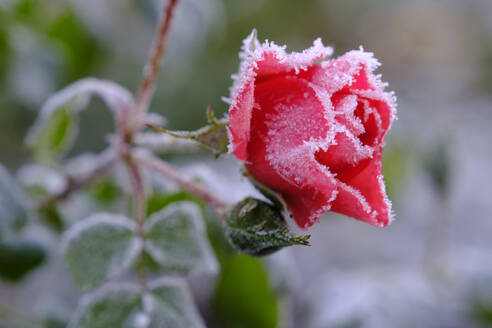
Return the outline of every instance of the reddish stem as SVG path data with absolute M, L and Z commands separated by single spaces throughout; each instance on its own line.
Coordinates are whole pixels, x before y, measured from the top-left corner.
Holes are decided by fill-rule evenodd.
M 207 189 L 201 185 L 189 180 L 183 176 L 171 166 L 162 160 L 149 156 L 142 156 L 137 158 L 139 163 L 160 174 L 179 185 L 182 188 L 192 194 L 202 199 L 211 206 L 214 211 L 223 219 L 227 209 L 230 206 L 226 202 L 219 198 Z
M 144 72 L 142 80 L 136 95 L 134 118 L 133 126 L 131 127 L 133 132 L 138 130 L 142 127 L 143 117 L 150 103 L 155 87 L 155 81 L 159 72 L 163 55 L 164 55 L 166 48 L 166 41 L 169 33 L 170 25 L 178 0 L 169 0 L 168 4 L 165 8 L 161 15 L 148 60 L 144 70 Z

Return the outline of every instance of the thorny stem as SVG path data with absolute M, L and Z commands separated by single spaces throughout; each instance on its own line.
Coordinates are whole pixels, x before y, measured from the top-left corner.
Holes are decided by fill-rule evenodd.
M 37 208 L 40 210 L 46 209 L 55 203 L 68 197 L 74 192 L 106 174 L 117 159 L 119 155 L 111 148 L 109 148 L 99 154 L 97 159 L 95 161 L 99 163 L 90 172 L 86 173 L 82 176 L 69 176 L 67 186 L 63 190 L 56 194 L 47 196 L 38 203 Z
M 226 202 L 219 198 L 200 184 L 193 182 L 184 177 L 170 165 L 159 159 L 146 155 L 137 158 L 138 162 L 142 165 L 159 173 L 165 177 L 179 185 L 182 188 L 192 194 L 204 200 L 218 215 L 223 221 L 224 219 L 226 211 L 229 206 Z
M 155 87 L 155 81 L 159 72 L 163 55 L 164 55 L 166 42 L 169 31 L 170 25 L 178 0 L 169 0 L 169 3 L 161 14 L 156 32 L 154 38 L 148 60 L 145 66 L 142 80 L 136 95 L 135 109 L 133 119 L 130 123 L 134 125 L 130 127 L 131 131 L 130 134 L 141 129 L 142 125 L 143 117 L 150 103 Z

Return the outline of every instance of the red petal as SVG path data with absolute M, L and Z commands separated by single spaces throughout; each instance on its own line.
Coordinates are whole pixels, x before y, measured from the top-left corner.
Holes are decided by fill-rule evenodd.
M 250 126 L 252 113 L 254 102 L 254 88 L 253 81 L 245 85 L 237 97 L 233 107 L 229 110 L 229 127 L 230 143 L 234 145 L 233 150 L 237 158 L 241 160 L 246 160 L 247 156 L 247 149 L 250 133 Z
M 332 54 L 332 48 L 324 46 L 318 38 L 313 44 L 313 46 L 301 52 L 286 53 L 285 48 L 266 42 L 260 45 L 258 49 L 252 51 L 245 49 L 241 56 L 243 60 L 231 91 L 229 115 L 229 130 L 231 149 L 240 160 L 246 160 L 246 150 L 249 139 L 251 119 L 251 113 L 253 109 L 254 102 L 253 93 L 257 77 L 264 77 L 269 75 L 278 74 L 283 72 L 305 70 L 316 62 L 316 61 Z
M 328 210 L 336 189 L 335 181 L 329 171 L 315 160 L 313 147 L 308 144 L 310 140 L 315 142 L 325 140 L 332 127 L 325 118 L 324 114 L 325 110 L 316 97 L 312 89 L 304 81 L 288 75 L 282 75 L 266 79 L 256 85 L 255 98 L 258 107 L 253 111 L 252 129 L 255 133 L 251 135 L 248 147 L 248 158 L 245 164 L 250 174 L 256 179 L 281 194 L 296 222 L 301 227 L 308 227 L 318 220 L 319 216 Z
M 331 210 L 376 225 L 384 227 L 391 222 L 391 204 L 386 195 L 382 174 L 382 162 L 381 154 L 382 150 L 380 147 L 375 153 L 372 159 L 363 161 L 351 169 L 346 169 L 337 173 L 336 179 L 343 183 L 339 185 L 339 194 L 334 202 Z

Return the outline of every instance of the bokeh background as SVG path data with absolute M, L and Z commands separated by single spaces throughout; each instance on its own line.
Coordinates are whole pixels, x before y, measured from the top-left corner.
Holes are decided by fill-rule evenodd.
M 206 123 L 205 108 L 210 104 L 218 115 L 228 110 L 220 97 L 228 95 L 231 74 L 237 72 L 240 41 L 256 27 L 260 38 L 288 45 L 288 50 L 303 50 L 318 36 L 335 48 L 335 57 L 359 46 L 374 53 L 383 65 L 378 71 L 398 97 L 398 118 L 387 138 L 384 162 L 385 179 L 397 220 L 389 227 L 382 230 L 339 215 L 328 214 L 310 230 L 312 247 L 292 247 L 262 260 L 232 254 L 222 258 L 223 272 L 215 279 L 192 281 L 195 296 L 210 327 L 313 327 L 492 327 L 492 15 L 492 1 L 485 0 L 182 0 L 179 5 L 151 110 L 164 115 L 172 129 L 195 129 Z M 0 160 L 14 175 L 21 165 L 31 161 L 30 154 L 23 144 L 26 131 L 33 122 L 43 101 L 53 92 L 82 77 L 93 76 L 114 80 L 132 90 L 137 88 L 162 1 L 147 0 L 0 0 Z M 80 293 L 74 290 L 55 251 L 41 265 L 16 283 L 0 278 L 0 327 L 64 327 Z M 229 199 L 236 200 L 252 190 L 240 175 L 238 163 L 226 156 L 216 161 L 208 154 L 176 157 L 172 160 L 197 174 Z M 81 116 L 80 137 L 69 155 L 102 150 L 105 145 L 104 136 L 112 129 L 111 116 L 96 99 Z M 27 235 L 47 248 L 56 250 L 56 239 L 44 230 L 33 230 Z

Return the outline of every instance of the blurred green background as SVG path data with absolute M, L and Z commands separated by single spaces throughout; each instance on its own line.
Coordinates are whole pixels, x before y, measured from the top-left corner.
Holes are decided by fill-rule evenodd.
M 205 108 L 210 104 L 218 115 L 228 110 L 221 97 L 226 96 L 239 62 L 237 55 L 243 38 L 257 27 L 260 40 L 269 39 L 292 50 L 303 50 L 317 37 L 335 48 L 335 57 L 359 46 L 374 53 L 383 65 L 379 71 L 398 97 L 398 119 L 387 138 L 384 168 L 388 191 L 393 202 L 396 220 L 388 229 L 380 230 L 341 216 L 330 214 L 312 229 L 312 247 L 289 249 L 278 258 L 264 262 L 228 255 L 221 259 L 225 273 L 220 277 L 213 301 L 206 298 L 201 307 L 212 326 L 225 327 L 447 327 L 492 327 L 492 170 L 492 2 L 488 0 L 203 0 L 182 0 L 179 5 L 151 109 L 165 116 L 172 129 L 195 129 L 206 123 Z M 0 0 L 0 161 L 14 173 L 20 165 L 32 160 L 23 144 L 25 135 L 43 102 L 51 93 L 82 77 L 92 76 L 113 80 L 134 91 L 138 85 L 162 1 L 148 0 Z M 104 149 L 104 136 L 112 130 L 111 116 L 98 99 L 81 116 L 80 135 L 70 155 Z M 32 305 L 25 298 L 29 292 L 38 291 L 35 272 L 24 290 L 0 282 L 0 302 L 13 298 L 21 312 Z M 277 290 L 279 280 L 291 286 L 286 296 Z M 227 166 L 234 159 L 225 159 L 219 164 Z M 247 285 L 260 286 L 254 294 Z M 270 275 L 279 279 L 269 282 L 266 267 Z M 202 161 L 214 163 L 206 155 Z

